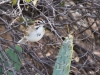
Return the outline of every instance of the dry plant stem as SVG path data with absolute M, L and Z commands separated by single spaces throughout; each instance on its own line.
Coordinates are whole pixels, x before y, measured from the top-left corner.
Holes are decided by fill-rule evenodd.
M 0 4 L 4 4 L 5 3 L 10 2 L 10 0 L 3 1 L 3 0 L 0 2 Z

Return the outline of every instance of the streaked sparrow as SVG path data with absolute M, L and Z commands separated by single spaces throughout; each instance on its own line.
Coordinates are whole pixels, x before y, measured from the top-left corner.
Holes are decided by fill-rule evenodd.
M 34 25 L 29 26 L 25 31 L 24 33 L 25 33 L 23 38 L 22 36 L 22 39 L 18 41 L 18 44 L 25 44 L 27 41 L 32 42 L 37 42 L 42 38 L 45 33 L 45 27 L 44 29 L 45 21 L 42 19 L 40 18 L 34 21 Z

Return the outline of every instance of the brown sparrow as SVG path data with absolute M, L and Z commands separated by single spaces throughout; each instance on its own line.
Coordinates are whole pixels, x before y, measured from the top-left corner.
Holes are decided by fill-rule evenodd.
M 24 33 L 25 33 L 23 38 L 17 42 L 19 43 L 17 44 L 25 44 L 27 41 L 32 42 L 36 42 L 40 40 L 43 36 L 45 33 L 45 27 L 44 29 L 45 21 L 42 19 L 40 18 L 34 21 L 34 25 L 29 26 L 25 31 Z

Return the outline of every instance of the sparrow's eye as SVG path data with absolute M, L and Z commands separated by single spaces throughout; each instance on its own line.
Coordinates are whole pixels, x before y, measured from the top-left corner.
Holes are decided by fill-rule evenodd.
M 39 19 L 38 24 L 42 24 L 46 22 L 44 20 L 40 20 Z

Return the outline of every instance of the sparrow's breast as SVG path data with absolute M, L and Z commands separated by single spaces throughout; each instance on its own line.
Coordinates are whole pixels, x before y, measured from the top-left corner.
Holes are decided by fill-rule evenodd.
M 45 33 L 45 32 L 44 28 L 41 28 L 37 30 L 30 33 L 29 36 L 26 36 L 27 40 L 32 42 L 36 42 L 40 40 L 43 36 Z

